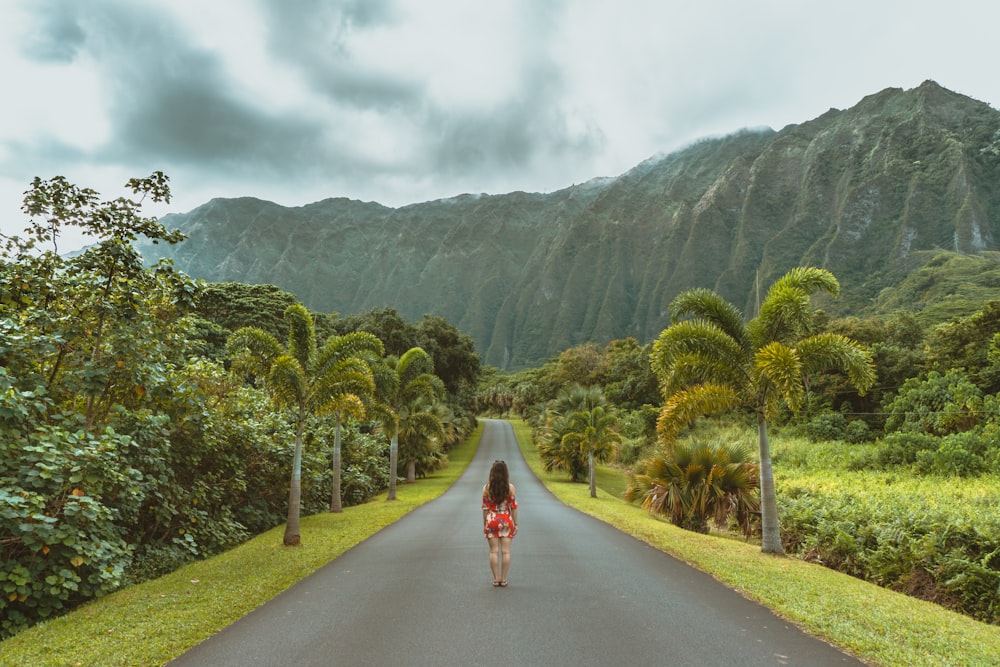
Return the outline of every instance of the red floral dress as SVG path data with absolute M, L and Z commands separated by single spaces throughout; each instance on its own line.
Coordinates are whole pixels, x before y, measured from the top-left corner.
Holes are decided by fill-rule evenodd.
M 511 517 L 510 511 L 519 507 L 513 495 L 498 503 L 484 493 L 482 501 L 482 508 L 486 513 L 484 532 L 486 538 L 513 538 L 516 533 L 516 527 Z

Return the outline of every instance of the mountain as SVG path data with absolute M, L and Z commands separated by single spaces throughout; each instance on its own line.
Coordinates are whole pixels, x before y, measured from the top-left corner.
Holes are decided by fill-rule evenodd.
M 289 208 L 252 198 L 215 199 L 186 214 L 165 216 L 162 222 L 187 234 L 188 240 L 171 248 L 141 247 L 148 257 L 169 256 L 182 271 L 207 280 L 275 284 L 293 293 L 313 310 L 349 314 L 390 306 L 411 321 L 428 314 L 443 316 L 473 337 L 485 362 L 507 369 L 533 365 L 575 344 L 632 336 L 646 343 L 668 324 L 667 305 L 679 291 L 694 287 L 710 287 L 752 314 L 758 290 L 797 264 L 829 268 L 842 283 L 841 298 L 819 303 L 829 312 L 862 314 L 880 302 L 897 303 L 885 295 L 941 250 L 977 256 L 1000 248 L 1000 111 L 928 81 L 913 90 L 886 89 L 845 110 L 833 109 L 811 121 L 777 130 L 746 131 L 701 141 L 682 150 L 650 159 L 616 178 L 599 179 L 546 194 L 465 195 L 396 208 L 340 198 Z

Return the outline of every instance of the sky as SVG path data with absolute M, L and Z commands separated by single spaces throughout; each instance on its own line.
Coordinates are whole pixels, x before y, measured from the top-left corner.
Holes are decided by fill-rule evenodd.
M 252 196 L 295 207 L 332 197 L 346 197 L 396 207 L 468 193 L 550 192 L 595 178 L 618 176 L 650 157 L 677 150 L 699 139 L 762 126 L 776 129 L 810 120 L 833 108 L 844 109 L 888 87 L 911 89 L 928 79 L 1000 109 L 999 3 L 994 0 L 842 0 L 835 2 L 797 0 L 249 0 L 0 0 L 0 71 L 5 92 L 0 107 L 0 233 L 17 234 L 28 224 L 20 203 L 33 178 L 62 176 L 109 199 L 129 195 L 124 183 L 159 170 L 169 175 L 173 198 L 169 205 L 144 206 L 147 215 L 189 211 L 215 197 Z M 68 235 L 60 251 L 85 242 Z

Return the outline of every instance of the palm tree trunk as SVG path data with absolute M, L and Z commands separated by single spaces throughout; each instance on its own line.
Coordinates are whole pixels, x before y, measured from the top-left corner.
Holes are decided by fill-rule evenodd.
M 389 486 L 387 500 L 396 500 L 396 473 L 398 462 L 398 434 L 394 433 L 390 441 Z
M 304 414 L 300 410 L 296 432 L 295 446 L 289 492 L 288 513 L 283 541 L 285 546 L 298 546 L 300 542 L 300 529 L 299 525 L 301 493 L 301 470 L 303 439 L 303 434 L 305 418 Z
M 589 452 L 589 481 L 590 497 L 595 498 L 597 497 L 596 490 L 594 456 L 592 448 Z
M 407 483 L 415 483 L 416 480 L 415 475 L 416 459 L 410 458 L 407 463 Z
M 332 468 L 332 488 L 330 508 L 329 512 L 338 513 L 342 512 L 341 487 L 341 419 L 338 413 L 336 418 Z
M 760 472 L 762 547 L 763 553 L 784 554 L 780 534 L 780 526 L 777 507 L 773 471 L 770 454 L 766 420 L 763 414 L 759 413 L 757 417 L 760 465 Z

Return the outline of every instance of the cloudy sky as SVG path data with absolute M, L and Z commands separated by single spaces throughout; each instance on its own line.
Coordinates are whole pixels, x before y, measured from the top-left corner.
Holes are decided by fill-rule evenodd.
M 1000 108 L 1000 75 L 997 71 L 1000 5 L 996 0 L 840 0 L 836 2 L 797 0 L 89 0 L 0 0 L 0 64 L 5 92 L 0 108 L 0 232 L 17 233 L 27 222 L 20 210 L 22 194 L 34 177 L 63 176 L 110 199 L 128 193 L 121 187 L 129 178 L 163 170 L 172 179 L 173 203 L 149 213 L 186 212 L 214 197 L 254 196 L 292 207 L 340 196 L 398 206 L 471 192 L 551 191 L 596 177 L 619 175 L 650 156 L 675 150 L 699 138 L 760 126 L 781 127 L 811 119 L 888 87 L 913 88 L 927 79 Z

